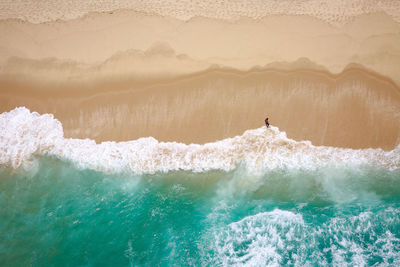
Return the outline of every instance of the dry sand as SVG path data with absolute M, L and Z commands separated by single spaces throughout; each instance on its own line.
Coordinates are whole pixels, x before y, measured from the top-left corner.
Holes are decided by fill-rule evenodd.
M 0 21 L 0 36 L 3 36 L 0 47 L 0 64 L 7 73 L 16 71 L 35 76 L 36 71 L 28 68 L 24 73 L 25 65 L 6 64 L 10 58 L 35 59 L 52 58 L 61 63 L 78 65 L 85 69 L 92 67 L 101 71 L 94 74 L 103 77 L 106 70 L 113 75 L 145 74 L 141 67 L 144 60 L 149 66 L 149 73 L 153 73 L 151 66 L 157 69 L 157 60 L 147 62 L 147 56 L 174 57 L 187 58 L 199 64 L 218 65 L 244 70 L 277 62 L 293 62 L 301 58 L 306 58 L 334 73 L 339 73 L 350 63 L 356 63 L 390 78 L 400 84 L 400 24 L 384 13 L 378 13 L 362 15 L 345 25 L 340 27 L 333 26 L 323 21 L 307 16 L 271 16 L 256 20 L 243 18 L 234 22 L 204 18 L 194 18 L 188 21 L 182 21 L 174 18 L 149 15 L 132 11 L 118 11 L 120 12 L 90 14 L 76 20 L 51 22 L 40 24 L 34 24 L 17 20 Z M 166 62 L 159 68 L 165 72 L 180 72 Z M 74 73 L 75 69 L 69 69 L 59 76 L 69 78 L 69 72 Z M 114 62 L 130 56 L 129 61 Z M 112 63 L 116 63 L 107 70 L 103 69 Z M 54 71 L 54 66 L 48 66 Z
M 385 12 L 360 15 L 339 26 L 308 16 L 270 16 L 259 19 L 243 18 L 232 21 L 195 17 L 187 21 L 125 10 L 111 13 L 94 13 L 69 21 L 53 21 L 37 24 L 11 19 L 0 21 L 0 112 L 7 111 L 17 106 L 24 106 L 41 113 L 53 113 L 63 124 L 66 136 L 102 140 L 128 140 L 146 136 L 153 136 L 160 140 L 203 143 L 241 134 L 244 130 L 261 126 L 266 115 L 270 116 L 270 122 L 288 133 L 289 137 L 299 140 L 311 140 L 314 144 L 356 148 L 379 147 L 390 149 L 400 142 L 400 24 Z
M 380 12 L 384 12 L 400 22 L 400 2 L 396 0 L 314 0 L 292 0 L 288 1 L 282 0 L 181 0 L 115 0 L 111 1 L 106 0 L 3 0 L 0 3 L 0 19 L 17 18 L 36 23 L 52 21 L 59 19 L 68 20 L 79 17 L 91 12 L 113 12 L 117 10 L 134 10 L 151 14 L 155 14 L 177 18 L 181 20 L 188 20 L 194 17 L 204 17 L 229 20 L 234 20 L 240 17 L 245 17 L 257 19 L 273 15 L 305 15 L 317 18 L 335 25 L 342 25 L 359 15 Z

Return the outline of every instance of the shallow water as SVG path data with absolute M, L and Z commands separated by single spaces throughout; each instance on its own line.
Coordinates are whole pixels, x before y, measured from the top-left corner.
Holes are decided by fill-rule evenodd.
M 214 171 L 199 173 L 179 171 L 163 173 L 136 175 L 128 174 L 108 174 L 77 167 L 72 163 L 55 157 L 35 157 L 30 170 L 2 168 L 0 180 L 0 262 L 8 266 L 46 266 L 111 265 L 117 266 L 164 265 L 250 265 L 254 266 L 277 265 L 372 265 L 395 266 L 400 264 L 400 172 L 368 166 L 321 167 L 315 170 L 293 170 L 285 168 L 272 170 L 258 175 L 251 174 L 241 166 L 230 172 Z

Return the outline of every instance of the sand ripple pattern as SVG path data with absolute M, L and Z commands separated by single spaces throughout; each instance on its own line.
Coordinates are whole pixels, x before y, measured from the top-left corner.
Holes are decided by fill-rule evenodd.
M 66 20 L 76 18 L 91 12 L 108 12 L 116 10 L 125 9 L 135 10 L 140 12 L 155 13 L 164 16 L 169 16 L 184 20 L 198 16 L 221 19 L 236 19 L 240 17 L 247 17 L 256 19 L 271 15 L 307 15 L 321 19 L 335 25 L 341 25 L 352 19 L 353 17 L 364 14 L 378 12 L 385 12 L 397 21 L 400 21 L 400 1 L 386 0 L 377 1 L 373 0 L 299 0 L 295 1 L 289 0 L 231 0 L 233 1 L 209 0 L 200 1 L 190 0 L 177 1 L 171 0 L 140 0 L 136 1 L 126 0 L 111 1 L 103 0 L 47 0 L 43 1 L 29 0 L 5 0 L 0 2 L 0 19 L 17 18 L 36 23 L 40 23 L 59 19 Z

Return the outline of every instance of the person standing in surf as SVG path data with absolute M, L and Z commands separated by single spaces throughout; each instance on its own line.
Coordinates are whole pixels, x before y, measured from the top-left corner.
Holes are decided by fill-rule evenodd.
M 269 128 L 269 125 L 268 116 L 265 120 L 266 127 Z

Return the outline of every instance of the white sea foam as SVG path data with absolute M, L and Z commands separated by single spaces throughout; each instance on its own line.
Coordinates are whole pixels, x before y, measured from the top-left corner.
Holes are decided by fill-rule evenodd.
M 237 222 L 231 223 L 225 230 L 216 234 L 216 249 L 223 266 L 281 266 L 283 258 L 281 254 L 281 250 L 289 250 L 293 249 L 292 242 L 296 241 L 300 243 L 298 237 L 303 237 L 301 233 L 305 225 L 302 216 L 288 211 L 284 211 L 277 209 L 273 211 L 261 213 L 247 217 Z
M 203 145 L 193 144 L 188 145 L 174 142 L 159 142 L 151 137 L 141 138 L 137 140 L 126 142 L 104 142 L 97 145 L 94 140 L 64 138 L 61 123 L 50 114 L 41 115 L 35 112 L 30 112 L 25 106 L 0 114 L 0 164 L 17 168 L 21 166 L 28 166 L 35 155 L 48 155 L 71 161 L 79 167 L 93 169 L 106 172 L 132 172 L 137 174 L 174 171 L 181 170 L 200 172 L 211 170 L 220 170 L 229 171 L 234 169 L 241 163 L 248 170 L 255 173 L 261 173 L 266 170 L 279 168 L 314 169 L 324 166 L 349 165 L 369 165 L 391 169 L 400 169 L 400 146 L 391 151 L 386 152 L 381 149 L 370 149 L 358 150 L 319 146 L 314 146 L 308 141 L 298 142 L 287 138 L 286 134 L 274 126 L 268 129 L 264 127 L 246 131 L 242 135 Z
M 319 265 L 348 266 L 366 266 L 372 255 L 379 255 L 382 259 L 380 266 L 399 266 L 399 250 L 400 240 L 388 230 L 381 232 L 376 232 L 381 218 L 395 218 L 394 226 L 399 221 L 398 210 L 386 210 L 378 216 L 371 212 L 362 212 L 357 215 L 351 216 L 339 213 L 328 221 L 316 227 L 310 227 L 301 214 L 282 210 L 276 209 L 269 212 L 263 212 L 246 217 L 221 228 L 217 227 L 214 234 L 216 255 L 217 259 L 212 259 L 219 262 L 224 266 L 280 266 L 284 265 L 303 266 Z M 329 264 L 326 258 L 326 254 L 331 254 L 332 258 Z M 366 244 L 364 238 L 377 241 Z M 321 245 L 325 247 L 322 252 Z

